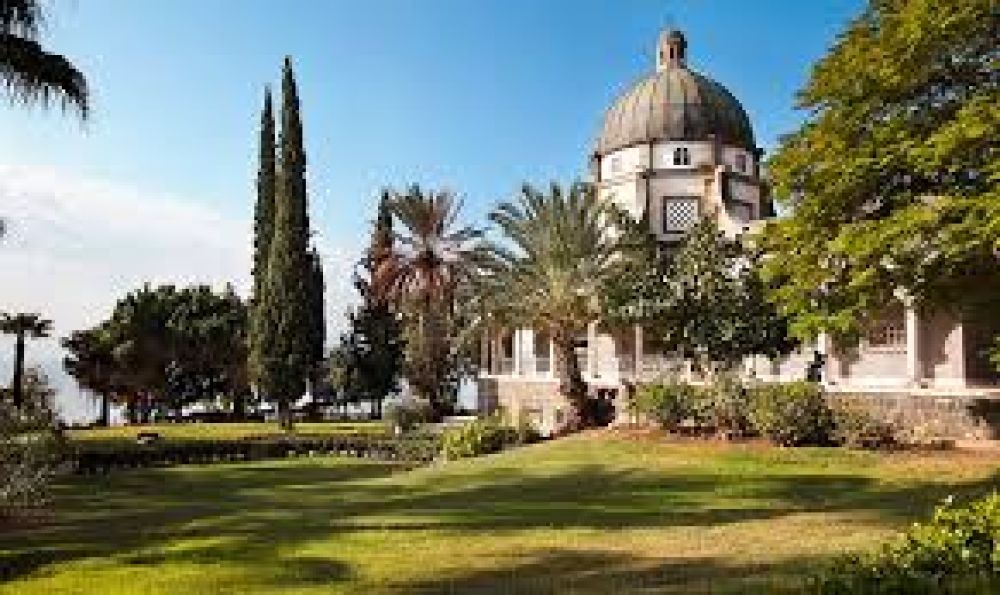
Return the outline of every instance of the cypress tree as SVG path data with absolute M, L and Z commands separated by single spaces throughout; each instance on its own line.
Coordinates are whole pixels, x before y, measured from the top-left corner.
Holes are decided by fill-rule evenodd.
M 319 380 L 320 370 L 324 355 L 326 334 L 325 329 L 325 303 L 324 299 L 325 287 L 321 257 L 314 246 L 309 254 L 309 289 L 310 323 L 309 327 L 310 335 L 309 343 L 310 349 L 309 374 L 313 389 Z
M 263 310 L 267 285 L 267 269 L 274 226 L 274 219 L 276 180 L 275 129 L 271 92 L 269 87 L 265 92 L 263 109 L 261 115 L 259 149 L 259 167 L 256 186 L 257 198 L 254 211 L 252 280 L 253 284 L 249 321 L 248 370 L 251 382 L 261 391 L 264 371 L 264 346 L 270 343 L 273 338 L 273 328 Z
M 349 333 L 342 337 L 342 354 L 353 373 L 349 376 L 350 386 L 344 387 L 355 395 L 372 403 L 375 417 L 381 417 L 383 400 L 397 388 L 404 361 L 404 347 L 401 324 L 396 315 L 371 284 L 379 267 L 391 254 L 393 247 L 392 219 L 389 204 L 390 197 L 388 192 L 382 193 L 368 251 L 360 265 L 360 270 L 355 276 L 355 286 L 362 299 L 362 305 L 349 315 Z
M 388 190 L 383 190 L 379 201 L 376 219 L 373 229 L 371 243 L 367 256 L 366 266 L 371 277 L 373 277 L 381 264 L 391 255 L 393 244 L 392 216 L 390 206 L 391 195 Z
M 277 402 L 279 420 L 283 428 L 290 429 L 292 421 L 290 405 L 303 394 L 311 360 L 310 325 L 312 317 L 310 306 L 310 260 L 308 250 L 309 229 L 305 173 L 306 167 L 297 88 L 290 58 L 286 57 L 283 70 L 281 128 L 279 147 L 279 165 L 275 198 L 274 232 L 270 243 L 264 311 L 274 329 L 274 335 L 265 347 L 263 387 L 270 398 Z

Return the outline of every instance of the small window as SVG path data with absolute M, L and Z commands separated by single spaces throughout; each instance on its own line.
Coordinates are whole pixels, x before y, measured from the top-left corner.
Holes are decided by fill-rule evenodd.
M 610 170 L 612 174 L 616 174 L 620 173 L 621 169 L 621 157 L 612 157 L 610 164 Z
M 663 211 L 662 224 L 664 233 L 674 233 L 685 232 L 690 229 L 697 223 L 699 215 L 698 208 L 698 199 L 694 197 L 665 197 L 663 200 Z
M 690 165 L 690 153 L 688 147 L 679 147 L 674 149 L 673 156 L 673 164 L 676 166 L 683 166 Z
M 735 162 L 736 168 L 739 172 L 744 173 L 748 173 L 747 160 L 747 156 L 743 153 L 738 153 L 735 157 Z

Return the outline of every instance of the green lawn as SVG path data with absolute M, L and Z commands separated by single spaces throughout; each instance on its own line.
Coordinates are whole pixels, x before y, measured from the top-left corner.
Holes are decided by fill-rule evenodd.
M 831 449 L 777 449 L 756 445 L 672 444 L 587 434 L 485 457 L 405 472 L 383 463 L 332 458 L 126 471 L 99 478 L 76 478 L 59 486 L 53 517 L 34 526 L 0 531 L 0 561 L 12 578 L 0 585 L 0 592 L 21 595 L 63 593 L 524 593 L 699 592 L 783 587 L 814 563 L 838 552 L 868 547 L 926 513 L 945 495 L 981 494 L 1000 485 L 1000 458 L 957 452 L 887 455 Z
M 183 440 L 238 439 L 252 436 L 275 435 L 284 434 L 276 422 L 246 422 L 244 423 L 188 423 L 120 426 L 104 428 L 69 430 L 66 435 L 73 440 L 82 441 L 123 441 L 134 442 L 138 432 L 156 432 L 165 440 Z M 386 431 L 386 426 L 379 422 L 358 421 L 360 422 L 320 422 L 316 423 L 300 422 L 295 425 L 294 433 L 303 434 L 380 433 Z

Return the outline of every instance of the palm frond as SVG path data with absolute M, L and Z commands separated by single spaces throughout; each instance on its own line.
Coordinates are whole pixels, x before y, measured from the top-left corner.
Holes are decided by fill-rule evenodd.
M 0 35 L 14 35 L 28 39 L 35 39 L 44 20 L 40 3 L 36 0 L 0 0 Z
M 2 35 L 0 39 L 0 83 L 13 101 L 25 104 L 38 103 L 46 107 L 57 103 L 64 109 L 75 108 L 82 118 L 87 118 L 90 109 L 88 84 L 83 74 L 63 56 L 45 51 L 37 41 L 14 35 Z

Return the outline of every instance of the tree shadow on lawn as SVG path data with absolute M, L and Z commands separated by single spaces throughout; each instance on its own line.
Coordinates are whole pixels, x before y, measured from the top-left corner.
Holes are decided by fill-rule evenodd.
M 644 558 L 607 551 L 550 550 L 499 568 L 475 570 L 428 580 L 397 584 L 388 591 L 397 595 L 470 594 L 516 593 L 520 594 L 595 593 L 792 593 L 801 591 L 803 576 L 819 563 L 820 559 L 802 557 L 778 562 L 730 564 L 716 558 L 673 558 L 668 560 Z
M 616 472 L 596 463 L 582 463 L 556 473 L 538 474 L 529 469 L 496 471 L 487 478 L 474 475 L 442 483 L 435 474 L 387 477 L 396 470 L 391 466 L 361 462 L 337 464 L 263 464 L 192 467 L 126 472 L 107 477 L 75 479 L 59 489 L 60 511 L 54 524 L 0 537 L 0 580 L 21 577 L 75 560 L 96 559 L 146 566 L 168 562 L 244 564 L 257 570 L 266 565 L 274 570 L 256 572 L 254 580 L 286 585 L 349 580 L 352 574 L 346 563 L 337 560 L 281 556 L 298 545 L 367 529 L 403 531 L 429 529 L 479 536 L 496 530 L 662 528 L 681 526 L 712 526 L 776 518 L 799 512 L 850 512 L 893 524 L 920 517 L 947 494 L 979 493 L 997 485 L 1000 475 L 959 485 L 917 481 L 889 488 L 867 477 L 842 474 L 758 474 L 753 476 L 682 469 L 668 472 L 637 469 Z

